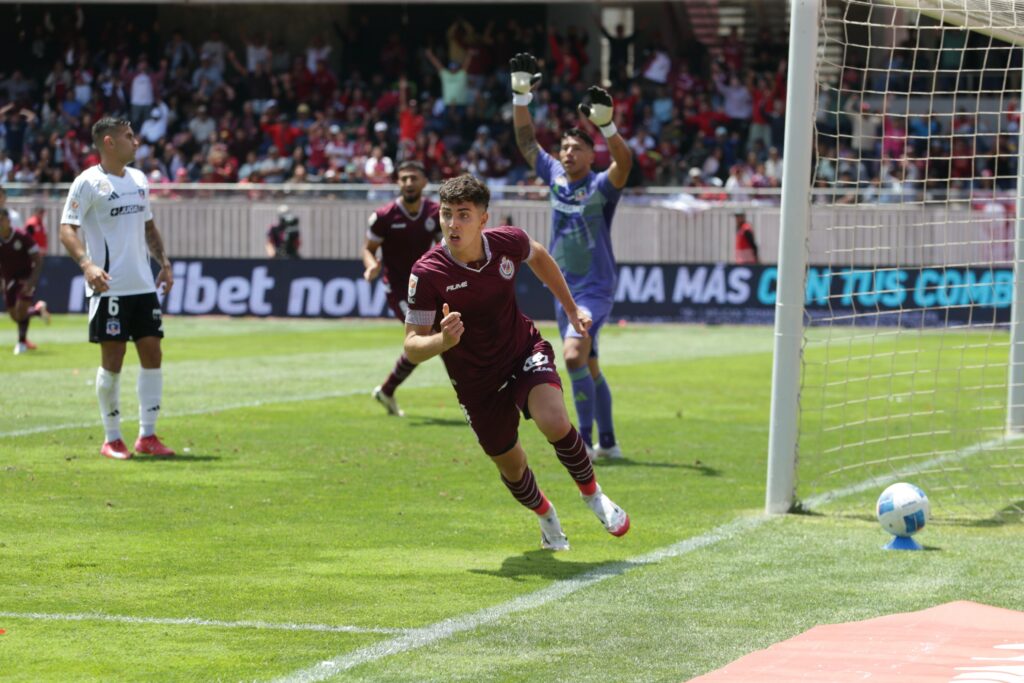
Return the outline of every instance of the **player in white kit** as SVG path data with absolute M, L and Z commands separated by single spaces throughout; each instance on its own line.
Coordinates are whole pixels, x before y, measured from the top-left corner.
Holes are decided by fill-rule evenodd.
M 60 229 L 61 242 L 83 271 L 89 304 L 89 340 L 101 346 L 101 365 L 97 372 L 96 387 L 105 434 L 101 455 L 122 460 L 133 457 L 122 439 L 120 424 L 120 375 L 128 341 L 134 342 L 141 364 L 137 385 L 141 428 L 133 452 L 157 456 L 173 456 L 175 452 L 163 444 L 154 432 L 162 398 L 161 343 L 163 329 L 158 287 L 166 294 L 173 284 L 172 268 L 151 211 L 148 180 L 141 171 L 130 167 L 139 144 L 128 121 L 104 116 L 92 128 L 93 142 L 100 154 L 100 163 L 82 172 L 72 184 L 62 215 Z M 161 269 L 154 280 L 150 265 L 150 257 L 158 263 Z

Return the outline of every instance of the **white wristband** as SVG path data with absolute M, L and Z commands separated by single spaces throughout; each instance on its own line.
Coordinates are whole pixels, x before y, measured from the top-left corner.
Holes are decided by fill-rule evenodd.
M 514 93 L 512 99 L 513 105 L 518 106 L 527 106 L 532 102 L 533 96 L 532 91 L 527 93 Z
M 614 122 L 609 122 L 609 123 L 599 128 L 602 134 L 606 139 L 618 133 L 617 128 Z

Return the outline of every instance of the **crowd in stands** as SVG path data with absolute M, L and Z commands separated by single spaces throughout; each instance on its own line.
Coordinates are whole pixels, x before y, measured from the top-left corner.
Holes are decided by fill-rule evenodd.
M 486 179 L 493 188 L 535 181 L 516 148 L 511 123 L 507 60 L 516 52 L 529 51 L 543 58 L 544 80 L 532 107 L 540 145 L 554 153 L 562 129 L 588 125 L 575 110 L 586 87 L 600 80 L 587 43 L 602 34 L 609 42 L 610 89 L 616 101 L 616 124 L 637 158 L 629 185 L 703 187 L 705 198 L 718 198 L 726 187 L 734 198 L 759 198 L 758 190 L 780 186 L 786 91 L 786 45 L 766 30 L 747 40 L 734 31 L 718 48 L 694 58 L 618 27 L 582 26 L 560 31 L 514 21 L 479 25 L 457 18 L 437 43 L 416 44 L 397 31 L 371 44 L 365 25 L 333 26 L 297 49 L 267 35 L 244 35 L 230 42 L 215 29 L 200 42 L 191 43 L 180 29 L 164 33 L 124 18 L 107 20 L 100 31 L 84 31 L 86 8 L 55 20 L 48 14 L 32 29 L 24 62 L 4 65 L 0 80 L 0 182 L 64 183 L 99 160 L 91 146 L 90 127 L 102 115 L 128 117 L 142 142 L 136 163 L 154 182 L 243 183 L 391 183 L 398 162 L 418 158 L 434 182 L 468 171 Z M 905 193 L 936 191 L 951 177 L 969 180 L 989 171 L 1001 183 L 1016 167 L 1016 140 L 1010 134 L 964 137 L 981 156 L 964 161 L 946 153 L 946 168 L 927 160 L 928 117 L 879 117 L 867 101 L 851 95 L 823 109 L 816 161 L 820 186 L 845 188 L 854 202 L 889 183 Z M 850 68 L 843 75 L 844 89 L 853 92 L 866 70 Z M 611 157 L 596 130 L 596 167 L 606 166 Z M 980 123 L 967 113 L 953 124 L 958 131 Z

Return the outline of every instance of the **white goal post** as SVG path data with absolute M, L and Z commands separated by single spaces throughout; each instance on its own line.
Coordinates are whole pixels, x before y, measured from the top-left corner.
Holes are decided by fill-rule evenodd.
M 1024 508 L 1024 446 L 1013 438 L 1024 429 L 1024 327 L 1018 307 L 1024 300 L 1024 129 L 1021 118 L 1024 29 L 1024 2 L 999 0 L 792 0 L 770 427 L 765 508 L 770 515 L 829 503 L 827 493 L 869 481 L 878 488 L 904 477 L 919 483 L 953 517 L 982 514 L 994 517 Z M 818 205 L 831 207 L 828 219 Z

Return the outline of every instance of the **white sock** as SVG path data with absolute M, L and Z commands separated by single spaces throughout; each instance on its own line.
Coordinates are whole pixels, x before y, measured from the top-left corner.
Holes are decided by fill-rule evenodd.
M 98 370 L 96 378 L 96 393 L 98 398 L 101 416 L 105 432 L 105 440 L 109 442 L 118 440 L 122 438 L 120 424 L 120 373 L 109 372 L 101 366 Z
M 155 432 L 155 425 L 159 414 L 162 395 L 162 370 L 158 368 L 152 369 L 140 368 L 137 384 L 137 390 L 139 402 L 139 419 L 140 437 L 152 436 Z

